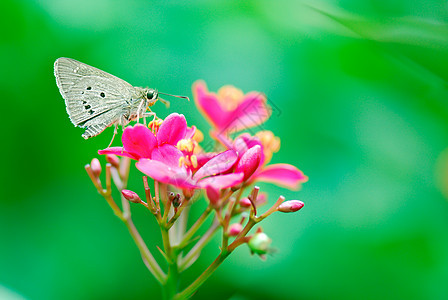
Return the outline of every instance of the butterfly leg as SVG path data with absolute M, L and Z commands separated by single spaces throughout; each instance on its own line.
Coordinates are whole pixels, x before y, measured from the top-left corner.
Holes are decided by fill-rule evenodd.
M 139 105 L 137 111 L 137 123 L 139 123 L 140 116 L 140 112 L 142 109 L 142 104 L 143 106 L 145 102 L 146 101 L 142 100 Z
M 148 112 L 145 112 L 142 117 L 143 117 L 145 126 L 146 126 L 146 117 L 147 117 L 153 116 L 153 121 L 155 120 L 156 116 L 157 115 L 153 112 L 152 111 Z
M 108 148 L 111 147 L 112 144 L 116 134 L 117 134 L 118 128 L 117 130 L 118 126 L 118 123 L 115 123 L 114 132 L 111 140 L 108 146 Z

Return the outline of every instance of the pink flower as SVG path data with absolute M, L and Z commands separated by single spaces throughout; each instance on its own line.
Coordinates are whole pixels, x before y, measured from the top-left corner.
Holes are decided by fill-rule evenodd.
M 232 86 L 225 86 L 219 89 L 217 93 L 209 92 L 205 82 L 198 80 L 193 85 L 193 94 L 196 105 L 201 112 L 208 120 L 218 133 L 232 132 L 236 132 L 262 124 L 270 117 L 271 111 L 267 104 L 267 99 L 265 95 L 259 92 L 250 92 L 245 94 L 240 90 Z
M 177 165 L 180 157 L 183 156 L 182 152 L 176 148 L 177 143 L 186 136 L 188 130 L 191 135 L 191 129 L 187 129 L 187 124 L 184 116 L 176 113 L 172 113 L 166 118 L 160 126 L 156 135 L 148 128 L 144 125 L 138 124 L 126 127 L 123 133 L 122 139 L 123 147 L 111 147 L 97 152 L 100 154 L 113 154 L 128 157 L 137 160 L 144 158 L 161 160 L 170 165 Z
M 165 161 L 158 158 L 148 159 L 141 159 L 136 163 L 136 167 L 143 173 L 156 180 L 163 183 L 170 184 L 183 189 L 210 188 L 217 190 L 235 186 L 242 182 L 244 174 L 238 173 L 222 174 L 233 167 L 238 158 L 237 153 L 233 150 L 228 150 L 215 156 L 209 160 L 193 174 L 192 170 L 183 164 L 181 165 L 170 165 Z

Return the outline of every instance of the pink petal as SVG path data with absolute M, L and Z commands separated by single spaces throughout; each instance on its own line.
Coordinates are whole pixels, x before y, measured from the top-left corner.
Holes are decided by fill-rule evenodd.
M 234 131 L 239 131 L 259 125 L 265 122 L 271 115 L 271 110 L 267 104 L 267 100 L 265 95 L 261 93 L 256 92 L 252 92 L 245 95 L 245 98 L 234 112 L 232 113 L 233 117 L 232 122 L 226 125 Z
M 301 183 L 307 182 L 308 177 L 301 171 L 295 167 L 289 164 L 274 164 L 265 167 L 259 172 L 255 174 L 252 180 L 262 181 L 269 182 L 292 189 L 298 189 Z
M 179 164 L 179 160 L 183 155 L 183 153 L 178 149 L 174 146 L 168 144 L 164 144 L 164 145 L 158 147 L 154 149 L 151 155 L 151 159 L 159 161 L 162 162 L 172 167 L 177 167 Z
M 137 123 L 134 127 L 130 126 L 126 127 L 123 134 L 122 138 L 122 142 L 124 147 L 126 151 L 138 158 L 151 158 L 151 153 L 154 148 L 157 144 L 157 140 L 151 130 L 145 126 Z
M 194 100 L 196 105 L 201 112 L 208 120 L 214 127 L 220 130 L 224 128 L 229 122 L 229 118 L 232 114 L 232 112 L 227 111 L 221 107 L 217 95 L 209 92 L 206 85 L 204 81 L 198 80 L 193 85 L 193 90 Z
M 193 178 L 194 180 L 198 180 L 202 178 L 207 176 L 214 175 L 224 172 L 230 169 L 235 163 L 238 157 L 237 153 L 233 150 L 227 150 L 215 156 L 202 166 L 195 174 Z
M 235 170 L 236 173 L 240 172 L 244 172 L 244 176 L 243 181 L 245 181 L 257 170 L 260 165 L 260 163 L 262 152 L 261 148 L 262 149 L 260 145 L 256 145 L 245 152 L 242 156 L 238 162 L 236 167 Z
M 101 150 L 98 151 L 98 154 L 102 155 L 113 154 L 115 155 L 128 157 L 132 159 L 137 160 L 140 158 L 128 152 L 122 147 L 111 147 L 109 148 L 108 148 Z
M 232 174 L 221 175 L 208 177 L 200 181 L 198 185 L 203 188 L 211 187 L 215 189 L 222 189 L 235 186 L 241 183 L 242 183 L 244 175 L 243 173 L 230 173 Z
M 217 155 L 217 153 L 211 152 L 201 152 L 196 154 L 195 154 L 197 159 L 198 165 L 198 169 L 200 168 L 211 159 L 215 156 Z
M 141 159 L 136 163 L 136 167 L 142 172 L 155 180 L 163 183 L 170 184 L 176 186 L 180 188 L 195 188 L 196 186 L 192 181 L 190 176 L 185 168 L 176 167 L 172 167 L 160 161 L 154 160 L 145 159 Z
M 176 113 L 172 113 L 167 117 L 165 119 L 162 123 L 157 133 L 157 137 L 158 145 L 168 144 L 173 145 L 177 145 L 178 141 L 184 138 L 186 134 L 187 128 L 187 124 L 186 120 L 184 116 Z

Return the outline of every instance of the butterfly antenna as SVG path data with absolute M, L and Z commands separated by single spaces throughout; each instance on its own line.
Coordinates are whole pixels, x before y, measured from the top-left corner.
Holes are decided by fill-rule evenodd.
M 185 96 L 176 95 L 170 94 L 159 92 L 157 93 L 173 97 L 187 99 L 189 101 L 190 101 L 189 97 Z

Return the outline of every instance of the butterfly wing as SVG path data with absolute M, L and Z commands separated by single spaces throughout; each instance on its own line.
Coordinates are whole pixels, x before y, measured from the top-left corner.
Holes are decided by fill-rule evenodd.
M 85 139 L 99 134 L 107 127 L 119 121 L 124 109 L 127 107 L 133 97 L 135 98 L 135 88 L 125 81 L 110 74 L 70 58 L 59 58 L 55 63 L 55 73 L 57 84 L 66 104 L 66 109 L 73 124 L 87 129 L 83 136 Z

